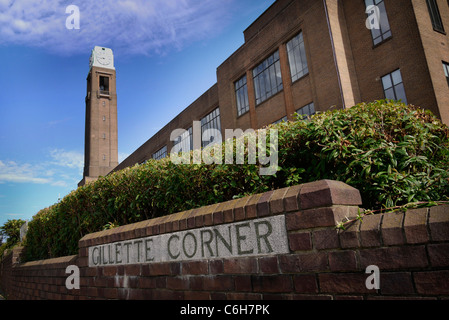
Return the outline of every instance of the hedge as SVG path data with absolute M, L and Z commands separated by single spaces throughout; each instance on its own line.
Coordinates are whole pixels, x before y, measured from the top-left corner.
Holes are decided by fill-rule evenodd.
M 79 239 L 87 234 L 119 225 L 124 225 L 236 198 L 302 183 L 324 179 L 329 179 L 342 181 L 360 190 L 365 209 L 379 209 L 419 201 L 449 201 L 449 129 L 429 112 L 417 107 L 392 101 L 383 100 L 370 103 L 363 103 L 348 109 L 330 111 L 317 114 L 308 119 L 271 125 L 266 129 L 278 129 L 278 141 L 279 171 L 273 176 L 259 176 L 259 166 L 254 164 L 202 164 L 174 164 L 169 159 L 155 160 L 110 174 L 73 191 L 58 203 L 37 213 L 30 222 L 26 239 L 27 261 L 77 254 Z

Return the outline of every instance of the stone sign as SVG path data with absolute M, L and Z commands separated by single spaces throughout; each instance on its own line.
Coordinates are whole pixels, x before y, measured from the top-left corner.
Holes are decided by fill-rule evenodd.
M 172 233 L 89 247 L 89 267 L 130 264 L 136 264 L 178 261 L 250 256 L 283 254 L 289 252 L 288 242 L 285 224 L 285 215 L 277 216 L 242 222 L 201 228 Z

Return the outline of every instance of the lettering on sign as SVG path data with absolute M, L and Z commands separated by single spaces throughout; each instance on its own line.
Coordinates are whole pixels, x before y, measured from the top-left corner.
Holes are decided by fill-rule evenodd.
M 202 228 L 142 238 L 90 247 L 88 251 L 89 261 L 89 267 L 96 267 L 110 265 L 135 264 L 192 260 L 250 256 L 282 254 L 289 252 L 287 235 L 285 225 L 285 215 L 242 222 Z

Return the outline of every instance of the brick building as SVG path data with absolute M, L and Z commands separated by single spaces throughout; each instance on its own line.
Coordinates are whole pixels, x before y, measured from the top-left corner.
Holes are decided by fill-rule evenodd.
M 449 29 L 449 2 L 444 0 L 278 0 L 244 31 L 245 43 L 217 68 L 217 83 L 183 111 L 114 169 L 119 170 L 147 160 L 166 156 L 175 148 L 185 150 L 185 142 L 191 140 L 193 121 L 201 121 L 201 129 L 218 128 L 224 133 L 225 129 L 256 129 L 281 120 L 292 119 L 293 113 L 310 114 L 335 108 L 348 108 L 358 103 L 387 98 L 399 100 L 429 109 L 449 125 L 449 38 L 446 33 Z M 187 130 L 172 142 L 170 138 L 172 131 L 179 128 Z

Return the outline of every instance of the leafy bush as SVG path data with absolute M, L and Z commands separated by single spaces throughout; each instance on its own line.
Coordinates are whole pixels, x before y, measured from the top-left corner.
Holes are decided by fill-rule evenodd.
M 418 201 L 440 201 L 449 199 L 449 129 L 429 112 L 416 107 L 390 101 L 378 101 L 360 104 L 350 109 L 330 111 L 312 116 L 309 120 L 282 123 L 268 127 L 278 130 L 279 170 L 275 176 L 259 176 L 259 166 L 247 163 L 230 165 L 222 164 L 188 164 L 176 165 L 168 159 L 150 161 L 109 175 L 74 191 L 52 207 L 41 210 L 30 223 L 26 240 L 27 258 L 31 260 L 68 255 L 77 253 L 79 239 L 84 235 L 117 225 L 123 225 L 253 194 L 302 183 L 325 179 L 340 180 L 360 190 L 365 208 L 376 209 Z M 248 153 L 245 149 L 247 161 Z

